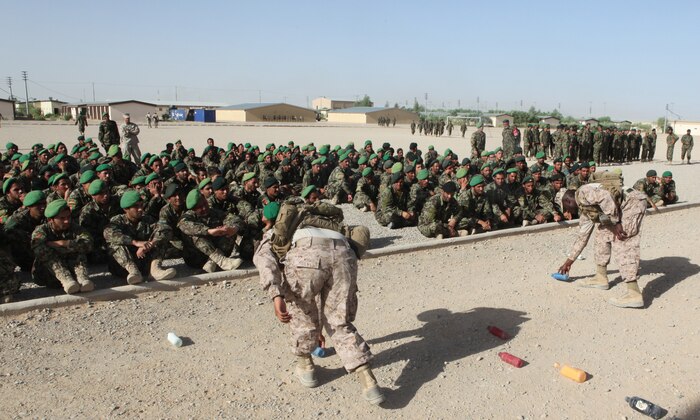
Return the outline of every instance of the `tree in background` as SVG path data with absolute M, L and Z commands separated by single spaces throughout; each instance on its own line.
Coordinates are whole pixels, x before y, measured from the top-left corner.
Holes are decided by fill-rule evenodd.
M 355 101 L 353 105 L 356 106 L 366 107 L 370 107 L 374 106 L 374 104 L 371 100 L 369 96 L 365 94 L 363 98 L 359 101 Z

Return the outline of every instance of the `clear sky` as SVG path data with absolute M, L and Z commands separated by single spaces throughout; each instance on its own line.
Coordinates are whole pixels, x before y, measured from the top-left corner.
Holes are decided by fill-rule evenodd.
M 28 71 L 30 98 L 53 97 L 70 102 L 92 99 L 93 81 L 97 100 L 135 99 L 148 100 L 174 100 L 176 87 L 179 101 L 204 101 L 234 104 L 245 102 L 287 102 L 304 106 L 317 96 L 353 100 L 367 93 L 377 105 L 424 103 L 427 92 L 429 108 L 450 107 L 477 108 L 493 108 L 526 110 L 532 105 L 548 111 L 558 107 L 563 114 L 579 117 L 609 115 L 616 119 L 651 120 L 663 115 L 666 104 L 685 119 L 700 120 L 699 76 L 700 2 L 694 1 L 446 1 L 176 1 L 86 1 L 54 2 L 29 0 L 2 2 L 0 96 L 9 97 L 6 76 L 12 76 L 14 96 L 25 97 L 20 71 Z

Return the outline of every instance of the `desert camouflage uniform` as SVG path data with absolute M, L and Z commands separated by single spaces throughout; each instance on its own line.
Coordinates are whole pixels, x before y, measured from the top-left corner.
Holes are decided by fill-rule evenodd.
M 108 267 L 110 272 L 117 277 L 122 278 L 126 278 L 128 273 L 125 267 L 132 264 L 136 266 L 142 275 L 146 276 L 150 271 L 150 264 L 153 259 L 162 258 L 164 253 L 165 249 L 156 242 L 156 246 L 148 252 L 144 258 L 138 258 L 136 255 L 137 248 L 130 243 L 133 241 L 149 241 L 154 239 L 155 221 L 148 216 L 145 216 L 134 225 L 127 217 L 126 214 L 121 214 L 111 218 L 109 223 L 104 230 L 104 236 L 109 250 L 107 261 Z
M 81 268 L 87 272 L 87 255 L 92 247 L 93 239 L 88 232 L 77 224 L 72 224 L 66 232 L 56 232 L 51 228 L 50 223 L 46 222 L 37 227 L 31 235 L 31 245 L 36 257 L 32 270 L 32 279 L 37 285 L 54 286 L 61 286 L 60 278 L 75 278 L 75 268 Z M 51 247 L 46 242 L 69 240 L 68 247 Z
M 353 325 L 357 309 L 357 257 L 345 239 L 329 239 L 305 238 L 294 244 L 284 258 L 284 276 L 270 244 L 271 231 L 266 233 L 254 256 L 254 262 L 259 271 L 262 286 L 271 298 L 282 295 L 288 303 L 288 311 L 291 316 L 290 327 L 292 334 L 291 345 L 293 354 L 301 356 L 310 354 L 317 346 L 322 324 L 326 325 L 327 331 L 346 370 L 352 371 L 371 360 L 372 355 L 367 344 Z
M 417 226 L 419 231 L 426 237 L 435 237 L 440 234 L 445 235 L 449 234 L 448 224 L 451 219 L 455 219 L 458 223 L 461 217 L 461 210 L 459 205 L 453 197 L 447 202 L 444 201 L 441 194 L 436 194 L 428 199 L 423 208 L 418 218 L 418 222 Z M 458 227 L 456 223 L 455 229 Z
M 183 213 L 177 226 L 183 234 L 183 241 L 184 245 L 183 258 L 188 265 L 195 268 L 202 268 L 207 261 L 209 256 L 218 250 L 227 257 L 233 253 L 235 247 L 237 236 L 229 237 L 222 236 L 218 237 L 210 236 L 207 229 L 223 226 L 240 227 L 242 223 L 239 217 L 234 214 L 228 214 L 218 210 L 210 208 L 208 215 L 202 217 L 197 215 L 193 210 L 189 210 Z

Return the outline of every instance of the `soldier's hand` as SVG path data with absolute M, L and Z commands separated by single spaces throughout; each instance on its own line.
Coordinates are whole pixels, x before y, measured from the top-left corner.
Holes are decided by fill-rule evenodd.
M 144 247 L 139 247 L 136 252 L 136 256 L 140 259 L 146 258 L 145 257 L 147 253 L 147 252 Z
M 282 296 L 278 296 L 274 298 L 274 304 L 275 314 L 278 319 L 283 323 L 290 323 L 291 317 L 287 311 L 286 304 Z
M 558 272 L 561 274 L 568 274 L 575 260 L 567 259 L 564 264 L 560 267 Z
M 612 231 L 615 235 L 617 239 L 622 241 L 623 240 L 627 239 L 627 235 L 625 231 L 623 229 L 621 223 L 616 223 L 618 224 L 613 225 L 611 229 Z
M 371 201 L 369 207 L 372 212 L 376 212 L 376 204 L 375 204 L 372 202 Z
M 556 222 L 558 222 L 562 220 L 562 216 L 556 213 L 553 216 L 553 220 Z
M 411 216 L 409 212 L 405 211 L 402 211 L 402 218 L 406 219 L 406 220 L 410 219 Z
M 500 217 L 500 220 L 505 223 L 509 222 L 508 221 L 508 216 L 506 214 L 502 214 Z

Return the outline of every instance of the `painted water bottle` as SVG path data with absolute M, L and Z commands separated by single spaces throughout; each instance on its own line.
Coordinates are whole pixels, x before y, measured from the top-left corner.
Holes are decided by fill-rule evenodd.
M 524 365 L 525 361 L 515 356 L 506 352 L 499 352 L 498 355 L 503 361 L 512 365 L 518 368 L 520 368 Z
M 495 336 L 504 340 L 506 340 L 511 337 L 504 331 L 497 327 L 493 326 L 488 326 L 487 328 L 489 332 Z
M 169 332 L 167 335 L 167 339 L 173 346 L 177 347 L 181 347 L 183 343 L 181 338 L 177 336 L 174 332 Z
M 668 411 L 663 408 L 648 401 L 639 397 L 625 397 L 626 402 L 627 401 L 631 408 L 654 419 L 660 419 L 664 417 L 668 412 Z
M 565 365 L 561 366 L 559 363 L 555 363 L 554 366 L 555 368 L 559 369 L 560 374 L 570 379 L 580 383 L 585 382 L 587 378 L 587 373 L 583 370 Z

